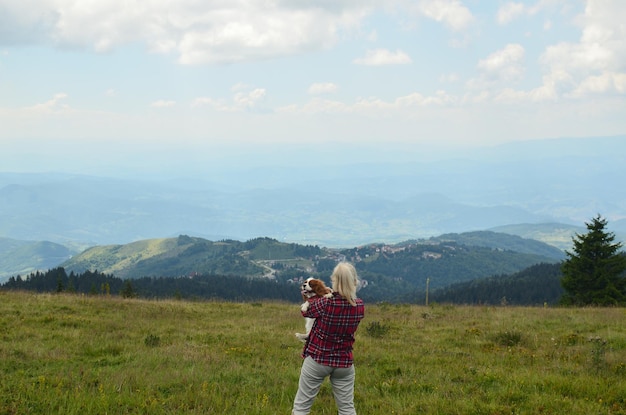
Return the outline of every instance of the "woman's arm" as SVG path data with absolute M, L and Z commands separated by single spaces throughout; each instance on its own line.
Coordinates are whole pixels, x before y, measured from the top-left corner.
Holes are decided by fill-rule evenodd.
M 310 318 L 317 318 L 321 316 L 323 311 L 326 307 L 329 301 L 330 301 L 328 297 L 320 297 L 304 303 L 301 307 L 302 316 Z

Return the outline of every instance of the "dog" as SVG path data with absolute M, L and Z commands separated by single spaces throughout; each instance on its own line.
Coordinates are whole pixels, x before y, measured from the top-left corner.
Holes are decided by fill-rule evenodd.
M 332 289 L 326 286 L 322 280 L 313 278 L 308 278 L 301 284 L 301 291 L 303 302 L 301 306 L 301 311 L 306 312 L 310 306 L 310 302 L 323 297 L 328 298 L 332 298 Z M 315 321 L 315 318 L 311 318 L 305 317 L 305 333 L 295 333 L 295 335 L 301 342 L 306 342 Z

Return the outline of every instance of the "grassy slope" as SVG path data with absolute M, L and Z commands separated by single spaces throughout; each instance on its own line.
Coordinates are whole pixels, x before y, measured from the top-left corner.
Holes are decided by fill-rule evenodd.
M 289 414 L 299 375 L 301 345 L 292 335 L 304 327 L 296 306 L 279 303 L 241 303 L 123 300 L 116 298 L 0 292 L 0 374 L 0 414 L 33 413 L 93 414 L 112 413 L 154 414 Z M 358 332 L 355 352 L 357 369 L 356 403 L 360 414 L 585 414 L 595 413 L 626 414 L 626 313 L 624 309 L 573 309 L 468 307 L 385 305 L 367 305 L 367 315 Z M 318 414 L 336 414 L 329 383 L 324 384 L 312 412 Z
M 114 273 L 123 269 L 143 259 L 150 258 L 163 253 L 172 248 L 176 239 L 148 239 L 122 245 L 116 245 L 96 246 L 88 249 L 71 260 L 74 266 L 81 271 L 88 270 L 96 270 L 107 273 Z
M 241 243 L 236 241 L 230 242 L 216 242 L 185 236 L 181 236 L 177 238 L 164 238 L 143 240 L 121 245 L 94 246 L 60 265 L 67 270 L 81 273 L 88 270 L 92 271 L 96 270 L 122 278 L 134 278 L 146 276 L 172 276 L 185 275 L 195 271 L 202 272 L 231 273 L 245 275 L 261 275 L 263 270 L 253 264 L 245 258 L 237 258 L 243 265 L 238 266 L 228 254 L 242 252 Z M 277 246 L 282 244 L 273 243 Z

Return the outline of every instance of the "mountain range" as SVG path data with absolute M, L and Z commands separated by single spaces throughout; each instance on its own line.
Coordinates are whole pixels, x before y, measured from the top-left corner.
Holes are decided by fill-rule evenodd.
M 376 289 L 370 290 L 373 299 L 395 298 L 408 290 L 422 289 L 429 278 L 433 289 L 469 280 L 514 273 L 539 263 L 557 263 L 564 258 L 563 252 L 544 243 L 515 236 L 491 232 L 473 232 L 466 234 L 450 234 L 425 240 L 409 241 L 394 245 L 374 244 L 345 249 L 333 249 L 279 242 L 270 238 L 257 238 L 244 242 L 231 240 L 213 241 L 182 235 L 175 238 L 144 240 L 122 245 L 112 245 L 92 247 L 58 264 L 68 274 L 80 275 L 87 272 L 98 273 L 128 280 L 151 278 L 172 279 L 211 275 L 219 275 L 271 280 L 283 284 L 310 276 L 326 279 L 337 261 L 346 260 L 355 263 L 361 277 Z
M 22 240 L 43 240 L 60 243 L 79 242 L 86 246 L 126 242 L 188 234 L 213 240 L 226 239 L 244 240 L 266 236 L 289 242 L 337 247 L 381 241 L 390 243 L 453 232 L 491 229 L 508 225 L 553 223 L 579 227 L 599 213 L 608 219 L 611 230 L 621 235 L 626 232 L 626 193 L 620 191 L 622 178 L 626 176 L 626 137 L 548 140 L 517 143 L 432 161 L 410 162 L 367 162 L 341 163 L 320 157 L 316 164 L 294 165 L 277 157 L 272 164 L 259 166 L 245 161 L 236 166 L 191 166 L 175 175 L 101 177 L 67 173 L 0 173 L 0 237 Z
M 93 246 L 80 252 L 57 243 L 24 241 L 0 238 L 0 282 L 17 275 L 24 276 L 37 271 L 44 271 L 60 266 L 71 272 L 79 274 L 87 271 L 100 272 L 124 279 L 144 277 L 175 277 L 204 274 L 237 275 L 247 277 L 272 277 L 278 272 L 292 267 L 296 273 L 318 268 L 320 259 L 331 258 L 330 264 L 325 271 L 329 271 L 337 260 L 348 258 L 361 261 L 361 256 L 367 256 L 369 267 L 382 250 L 384 258 L 389 258 L 389 253 L 404 251 L 410 247 L 413 252 L 410 257 L 419 261 L 422 256 L 438 252 L 457 251 L 456 260 L 467 261 L 467 265 L 462 267 L 461 277 L 445 277 L 442 281 L 463 281 L 472 276 L 484 276 L 499 272 L 512 272 L 539 262 L 558 262 L 565 257 L 564 251 L 539 241 L 509 234 L 486 231 L 476 231 L 459 234 L 446 234 L 422 240 L 411 240 L 392 245 L 380 244 L 370 244 L 359 247 L 340 249 L 280 242 L 270 238 L 257 238 L 244 242 L 233 240 L 210 241 L 202 238 L 183 235 L 173 238 L 160 238 L 136 241 L 131 243 Z M 399 276 L 403 271 L 395 271 L 392 266 L 386 265 L 387 270 L 377 271 L 380 275 Z M 466 250 L 447 247 L 451 244 L 473 248 L 471 261 L 464 257 Z M 415 279 L 411 276 L 407 280 Z
M 563 250 L 570 248 L 572 235 L 585 231 L 584 223 L 599 214 L 608 219 L 608 230 L 615 233 L 619 241 L 626 241 L 626 193 L 620 191 L 626 172 L 626 136 L 527 141 L 463 152 L 453 150 L 437 157 L 425 157 L 413 148 L 414 154 L 389 146 L 386 157 L 363 156 L 365 150 L 356 146 L 348 153 L 343 149 L 326 146 L 285 148 L 283 153 L 260 154 L 231 163 L 200 165 L 173 160 L 169 173 L 132 174 L 120 168 L 116 175 L 103 176 L 64 172 L 17 173 L 0 171 L 0 239 L 0 276 L 46 266 L 51 262 L 37 263 L 36 258 L 58 258 L 76 254 L 90 247 L 190 235 L 212 241 L 229 240 L 244 241 L 259 237 L 270 237 L 282 242 L 337 248 L 356 246 L 376 242 L 390 244 L 453 233 L 491 230 L 539 240 Z

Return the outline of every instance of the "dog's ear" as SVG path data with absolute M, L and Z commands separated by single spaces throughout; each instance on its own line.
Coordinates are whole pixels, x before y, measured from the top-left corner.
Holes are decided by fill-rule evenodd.
M 320 280 L 313 280 L 309 283 L 314 292 L 319 296 L 323 296 L 329 292 L 331 290 Z
M 316 294 L 319 288 L 319 280 L 315 279 L 310 279 L 308 282 L 308 284 L 311 289 Z

